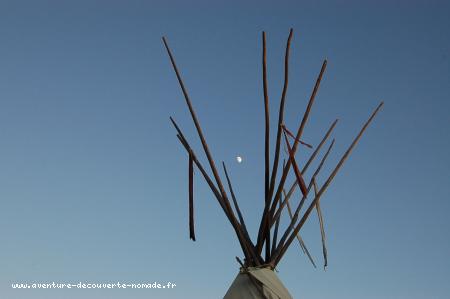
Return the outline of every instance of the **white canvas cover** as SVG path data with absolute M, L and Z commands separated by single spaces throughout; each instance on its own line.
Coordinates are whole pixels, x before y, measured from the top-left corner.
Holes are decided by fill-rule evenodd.
M 292 297 L 272 269 L 268 268 L 251 268 L 243 269 L 241 268 L 240 272 L 231 285 L 223 299 L 292 299 Z

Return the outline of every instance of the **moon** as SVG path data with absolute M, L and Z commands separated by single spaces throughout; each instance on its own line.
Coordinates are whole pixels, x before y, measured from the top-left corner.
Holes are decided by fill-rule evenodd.
M 242 163 L 243 160 L 241 156 L 237 156 L 236 159 L 236 160 L 238 163 Z

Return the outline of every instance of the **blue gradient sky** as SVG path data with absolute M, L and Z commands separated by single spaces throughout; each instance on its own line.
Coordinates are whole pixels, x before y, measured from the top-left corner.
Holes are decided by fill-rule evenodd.
M 179 65 L 216 161 L 226 161 L 252 235 L 256 234 L 263 201 L 263 119 L 261 68 L 261 30 L 267 30 L 271 109 L 274 122 L 282 85 L 284 47 L 290 26 L 294 28 L 291 55 L 291 73 L 287 101 L 286 124 L 293 128 L 298 124 L 323 59 L 328 58 L 328 67 L 303 139 L 315 145 L 334 118 L 338 117 L 335 151 L 323 173 L 327 175 L 379 100 L 385 100 L 385 106 L 321 201 L 328 236 L 329 264 L 327 271 L 313 268 L 295 243 L 279 266 L 279 275 L 295 298 L 399 298 L 448 298 L 450 294 L 449 184 L 450 46 L 450 5 L 443 1 L 247 1 L 189 1 L 0 1 L 0 293 L 2 298 L 222 298 L 239 268 L 233 257 L 241 254 L 233 231 L 200 175 L 196 175 L 196 205 L 197 243 L 189 242 L 187 224 L 187 158 L 169 122 L 170 114 L 175 117 L 200 155 L 199 143 L 160 37 L 166 35 Z M 76 282 L 149 282 L 174 281 L 178 286 L 171 291 L 131 290 L 52 290 L 20 291 L 11 289 L 10 282 Z M 315 216 L 307 222 L 303 235 L 318 264 L 322 264 L 318 222 Z M 237 153 L 245 157 L 242 164 L 235 163 Z

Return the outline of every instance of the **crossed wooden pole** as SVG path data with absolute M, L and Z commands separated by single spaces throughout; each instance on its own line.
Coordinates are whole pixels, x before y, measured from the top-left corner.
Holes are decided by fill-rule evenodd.
M 285 126 L 284 119 L 285 102 L 288 87 L 290 46 L 294 31 L 291 28 L 286 45 L 284 64 L 284 82 L 279 106 L 275 148 L 272 166 L 270 156 L 270 120 L 267 75 L 267 64 L 266 33 L 262 31 L 262 68 L 265 120 L 264 163 L 265 167 L 264 190 L 264 207 L 255 244 L 250 237 L 243 216 L 233 189 L 230 177 L 224 162 L 222 164 L 227 183 L 229 195 L 225 189 L 204 135 L 202 129 L 166 38 L 162 39 L 183 94 L 207 159 L 212 176 L 207 171 L 190 145 L 180 128 L 171 116 L 170 119 L 177 132 L 177 137 L 187 152 L 189 157 L 188 175 L 189 179 L 189 226 L 190 238 L 195 242 L 193 172 L 195 167 L 199 170 L 210 188 L 235 232 L 244 255 L 244 262 L 239 261 L 243 267 L 261 266 L 276 267 L 296 237 L 303 251 L 307 254 L 311 262 L 315 264 L 299 232 L 314 209 L 316 209 L 319 220 L 324 260 L 324 266 L 328 265 L 325 233 L 322 214 L 320 206 L 320 199 L 382 106 L 383 102 L 378 105 L 364 124 L 323 185 L 319 187 L 316 179 L 332 149 L 334 142 L 334 138 L 307 184 L 305 182 L 305 173 L 331 135 L 338 121 L 334 120 L 320 142 L 310 155 L 304 166 L 300 169 L 296 161 L 296 155 L 299 145 L 312 146 L 302 141 L 302 136 L 328 62 L 324 60 L 297 131 L 295 135 Z M 283 210 L 287 205 L 290 217 L 289 224 L 282 234 L 278 231 Z M 289 201 L 298 186 L 302 194 L 294 211 Z M 288 159 L 279 167 L 281 150 L 283 142 L 287 150 Z M 285 186 L 291 168 L 295 176 L 295 180 L 287 192 Z M 310 203 L 306 210 L 302 211 L 311 189 L 315 190 Z M 279 169 L 281 174 L 277 183 L 277 173 Z M 289 138 L 293 140 L 291 145 Z M 263 247 L 265 253 L 262 255 Z

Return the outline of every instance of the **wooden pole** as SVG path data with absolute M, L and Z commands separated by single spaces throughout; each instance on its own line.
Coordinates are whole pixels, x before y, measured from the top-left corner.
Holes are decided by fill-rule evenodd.
M 264 214 L 267 214 L 267 211 L 270 206 L 270 203 L 275 183 L 278 166 L 279 157 L 281 140 L 281 125 L 284 119 L 284 109 L 285 101 L 288 85 L 289 63 L 289 58 L 290 46 L 293 33 L 293 29 L 291 27 L 289 34 L 286 46 L 285 56 L 284 73 L 284 81 L 282 94 L 280 102 L 279 111 L 277 134 L 275 148 L 274 160 L 271 175 L 269 188 L 269 192 L 267 198 L 263 215 L 263 222 L 265 219 Z M 258 235 L 257 246 L 257 254 L 261 254 L 262 247 L 265 239 L 266 245 L 266 260 L 270 259 L 270 230 L 261 229 Z

